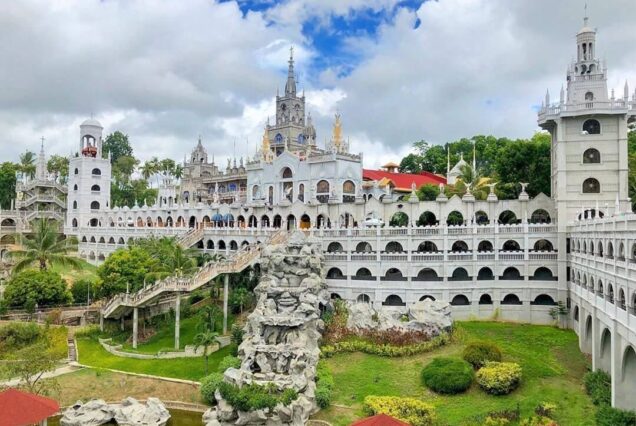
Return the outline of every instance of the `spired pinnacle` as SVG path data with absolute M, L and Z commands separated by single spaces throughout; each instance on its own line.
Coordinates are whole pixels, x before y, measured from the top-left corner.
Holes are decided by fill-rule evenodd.
M 293 45 L 290 48 L 290 57 L 288 63 L 288 74 L 287 81 L 285 87 L 285 95 L 290 96 L 296 96 L 296 84 L 294 74 L 294 72 Z

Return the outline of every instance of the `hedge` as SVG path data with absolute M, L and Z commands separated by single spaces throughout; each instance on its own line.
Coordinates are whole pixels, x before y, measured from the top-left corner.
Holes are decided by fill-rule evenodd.
M 434 424 L 435 418 L 435 410 L 432 405 L 414 398 L 406 398 L 386 396 L 367 396 L 364 400 L 363 409 L 367 415 L 385 414 L 406 422 L 413 426 L 428 426 Z
M 323 409 L 328 407 L 331 403 L 332 396 L 332 392 L 334 385 L 333 377 L 327 366 L 323 361 L 319 361 L 316 373 L 316 386 L 315 395 L 318 406 Z
M 611 377 L 605 372 L 600 369 L 594 372 L 589 372 L 584 375 L 583 379 L 586 391 L 592 400 L 593 404 L 598 405 L 611 405 Z
M 433 391 L 445 394 L 455 394 L 460 393 L 469 388 L 474 378 L 474 371 L 471 365 L 467 362 L 458 358 L 453 358 L 439 357 L 433 359 L 431 363 L 424 367 L 421 373 L 422 382 Z
M 477 382 L 482 389 L 491 394 L 496 395 L 503 395 L 512 392 L 520 383 L 522 375 L 522 370 L 519 364 L 507 362 L 487 362 L 477 373 Z
M 502 359 L 502 353 L 498 346 L 491 342 L 484 341 L 480 342 L 474 342 L 466 346 L 463 352 L 463 359 L 470 363 L 476 370 L 484 366 L 486 362 L 491 361 L 500 362 Z
M 228 368 L 240 368 L 241 364 L 241 360 L 237 357 L 230 355 L 229 355 L 225 357 L 220 361 L 217 371 L 221 373 L 225 372 Z
M 416 344 L 404 346 L 380 345 L 360 340 L 355 340 L 339 342 L 321 347 L 321 355 L 328 358 L 338 353 L 349 352 L 361 352 L 369 354 L 390 357 L 397 357 L 415 355 L 431 351 L 445 344 L 450 340 L 448 334 L 443 334 L 428 341 Z
M 599 426 L 636 426 L 636 412 L 617 409 L 609 406 L 601 406 L 596 413 L 596 424 Z
M 214 395 L 220 384 L 223 380 L 223 373 L 215 372 L 217 373 L 212 373 L 202 379 L 201 378 L 201 383 L 200 392 L 202 397 L 207 403 L 212 404 L 216 403 L 215 395 Z
M 221 395 L 231 406 L 240 411 L 251 411 L 263 409 L 268 409 L 272 410 L 276 405 L 280 403 L 286 406 L 291 404 L 298 397 L 298 393 L 292 389 L 287 389 L 280 394 L 274 385 L 266 386 L 261 386 L 254 384 L 245 385 L 240 388 L 232 384 L 226 382 L 222 382 L 218 384 L 218 389 Z

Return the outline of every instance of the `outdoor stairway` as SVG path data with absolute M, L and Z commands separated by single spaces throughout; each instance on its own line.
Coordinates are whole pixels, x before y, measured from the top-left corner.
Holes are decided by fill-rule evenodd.
M 204 237 L 204 228 L 199 227 L 197 228 L 193 228 L 186 233 L 182 235 L 177 238 L 177 243 L 182 247 L 186 249 L 191 247 Z
M 212 261 L 202 266 L 192 277 L 171 277 L 158 281 L 151 285 L 147 286 L 132 294 L 120 293 L 107 302 L 102 309 L 102 318 L 117 317 L 116 313 L 121 309 L 144 307 L 164 296 L 171 293 L 187 293 L 195 290 L 205 285 L 219 275 L 240 272 L 253 263 L 260 255 L 263 246 L 284 243 L 288 237 L 286 230 L 280 230 L 271 236 L 268 240 L 261 244 L 244 246 L 228 259 L 219 261 Z
M 77 354 L 76 350 L 75 341 L 73 338 L 68 338 L 67 340 L 68 354 L 68 361 L 71 362 L 76 362 L 77 360 Z

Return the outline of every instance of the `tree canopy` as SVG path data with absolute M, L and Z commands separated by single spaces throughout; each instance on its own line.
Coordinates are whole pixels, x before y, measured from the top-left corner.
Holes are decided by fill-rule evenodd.
M 72 299 L 71 293 L 67 288 L 67 284 L 58 273 L 49 271 L 31 270 L 26 270 L 12 276 L 7 284 L 4 296 L 10 306 L 23 307 L 28 309 L 29 305 L 33 307 L 37 304 L 40 306 L 47 306 L 71 303 Z

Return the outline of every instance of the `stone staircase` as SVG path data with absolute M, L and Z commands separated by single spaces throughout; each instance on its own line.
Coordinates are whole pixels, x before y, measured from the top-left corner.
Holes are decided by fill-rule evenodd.
M 71 362 L 76 362 L 77 360 L 77 353 L 75 344 L 75 340 L 73 338 L 69 337 L 67 340 L 68 354 L 68 361 Z
M 191 247 L 203 238 L 204 234 L 204 228 L 198 227 L 200 228 L 193 228 L 186 233 L 178 237 L 176 241 L 182 247 L 186 249 Z
M 185 277 L 170 277 L 143 288 L 133 294 L 120 293 L 107 302 L 102 309 L 103 318 L 118 317 L 122 310 L 147 306 L 162 297 L 176 292 L 185 293 L 191 292 L 205 285 L 220 274 L 236 273 L 240 272 L 253 263 L 259 258 L 263 246 L 284 243 L 288 238 L 287 231 L 281 230 L 273 234 L 264 244 L 244 246 L 228 259 L 219 261 L 212 261 L 202 266 L 193 276 Z

